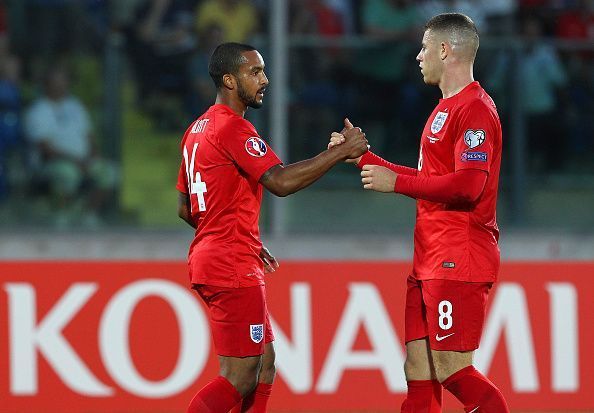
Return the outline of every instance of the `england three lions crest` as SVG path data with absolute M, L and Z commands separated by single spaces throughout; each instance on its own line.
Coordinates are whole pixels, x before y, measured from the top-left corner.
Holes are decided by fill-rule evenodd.
M 442 128 L 445 123 L 448 116 L 448 112 L 443 112 L 439 111 L 436 115 L 431 125 L 431 132 L 434 134 L 438 133 Z
M 250 336 L 252 341 L 256 343 L 260 343 L 262 340 L 264 335 L 263 324 L 258 324 L 256 325 L 250 325 Z

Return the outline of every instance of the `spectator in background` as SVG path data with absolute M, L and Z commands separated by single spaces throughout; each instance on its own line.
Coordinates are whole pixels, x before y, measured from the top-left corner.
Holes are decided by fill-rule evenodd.
M 563 120 L 558 110 L 559 93 L 568 82 L 566 71 L 559 58 L 554 48 L 543 41 L 542 23 L 534 17 L 528 17 L 523 20 L 522 30 L 527 46 L 521 54 L 517 67 L 512 69 L 513 61 L 509 53 L 505 52 L 498 59 L 491 80 L 493 86 L 501 91 L 507 88 L 505 74 L 515 70 L 519 70 L 520 82 L 523 88 L 520 94 L 520 107 L 526 119 L 526 129 L 530 151 L 529 161 L 533 169 L 551 171 L 562 167 L 566 143 L 563 139 L 558 138 L 563 134 Z
M 396 147 L 412 147 L 412 145 L 403 145 L 398 141 L 398 137 L 386 139 L 387 130 L 403 130 L 401 136 L 415 135 L 408 129 L 415 124 L 414 118 L 421 122 L 424 112 L 418 108 L 422 103 L 416 83 L 418 79 L 416 75 L 413 82 L 406 67 L 415 59 L 416 41 L 420 36 L 423 18 L 419 4 L 411 0 L 367 0 L 363 5 L 361 22 L 364 34 L 377 41 L 377 46 L 361 51 L 360 60 L 366 64 L 355 66 L 356 76 L 354 83 L 360 88 L 357 93 L 359 105 L 357 113 L 370 121 L 367 132 L 378 138 L 376 146 L 391 155 Z M 401 102 L 400 106 L 395 108 L 395 102 Z M 414 158 L 416 156 L 412 150 L 410 155 Z
M 223 31 L 223 39 L 227 42 L 247 42 L 252 35 L 257 31 L 259 26 L 258 17 L 258 9 L 248 1 L 244 0 L 205 0 L 196 8 L 196 28 L 198 32 L 202 32 L 209 26 L 214 24 L 220 26 Z
M 185 124 L 187 120 L 183 112 L 183 101 L 190 89 L 191 80 L 187 75 L 187 67 L 196 48 L 196 37 L 193 29 L 192 6 L 191 1 L 181 0 L 153 0 L 143 3 L 139 3 L 136 12 L 136 22 L 127 30 L 129 51 L 138 84 L 138 103 L 156 119 L 159 126 L 163 128 L 176 128 L 181 124 Z
M 323 36 L 333 36 L 345 34 L 345 24 L 343 20 L 343 15 L 324 0 L 299 0 L 291 2 L 291 12 L 292 20 L 291 25 L 293 33 L 308 34 L 315 34 Z
M 18 58 L 11 53 L 8 36 L 3 32 L 0 36 L 0 203 L 8 196 L 10 185 L 10 174 L 14 175 L 15 171 L 8 167 L 9 162 L 13 155 L 17 155 L 18 149 L 22 149 L 21 124 L 21 104 L 22 106 L 20 87 L 20 62 Z
M 291 50 L 291 95 L 290 126 L 294 136 L 290 143 L 289 153 L 292 161 L 316 155 L 317 148 L 316 138 L 312 137 L 310 130 L 332 130 L 336 117 L 341 118 L 344 113 L 354 112 L 348 105 L 347 97 L 351 82 L 343 79 L 346 66 L 350 68 L 348 50 L 343 50 L 338 47 L 317 47 L 301 47 Z M 336 2 L 325 0 L 291 0 L 290 5 L 290 25 L 292 34 L 303 35 L 312 35 L 318 37 L 332 37 L 344 35 L 350 24 L 348 18 L 350 2 L 345 1 L 338 7 Z
M 40 190 L 48 189 L 55 212 L 55 225 L 60 227 L 75 224 L 78 218 L 82 219 L 80 223 L 91 226 L 100 225 L 100 217 L 109 205 L 110 198 L 114 196 L 119 174 L 115 165 L 97 155 L 92 141 L 90 115 L 77 97 L 70 94 L 70 76 L 63 66 L 54 66 L 47 71 L 44 78 L 44 94 L 32 103 L 25 116 L 25 133 L 31 145 L 33 157 L 32 162 L 36 181 Z
M 212 87 L 212 80 L 207 70 L 204 70 L 208 65 L 212 53 L 217 46 L 223 42 L 223 30 L 218 24 L 213 24 L 206 27 L 202 32 L 198 33 L 198 47 L 192 58 L 188 68 L 189 76 L 191 80 L 191 87 L 188 102 L 188 111 L 194 115 L 204 112 L 212 103 L 216 96 L 216 92 Z
M 573 167 L 581 168 L 592 164 L 591 160 L 593 155 L 594 145 L 594 125 L 591 121 L 594 117 L 594 52 L 590 49 L 579 51 L 570 50 L 562 54 L 563 60 L 567 63 L 570 81 L 567 90 L 569 99 L 567 108 L 567 134 L 570 138 L 569 144 L 570 154 L 577 161 L 572 163 Z M 555 33 L 558 38 L 576 41 L 591 45 L 594 40 L 594 2 L 585 0 L 579 0 L 571 7 L 560 11 L 555 21 Z
M 70 55 L 84 47 L 90 33 L 95 30 L 90 28 L 85 8 L 91 0 L 86 1 L 76 0 L 25 0 L 24 12 L 26 17 L 24 22 L 27 28 L 27 52 L 22 55 L 23 62 L 34 78 L 38 79 L 47 63 L 59 57 Z
M 573 7 L 560 12 L 556 19 L 555 28 L 555 35 L 560 38 L 564 39 L 579 40 L 594 40 L 594 2 L 586 0 L 578 0 Z

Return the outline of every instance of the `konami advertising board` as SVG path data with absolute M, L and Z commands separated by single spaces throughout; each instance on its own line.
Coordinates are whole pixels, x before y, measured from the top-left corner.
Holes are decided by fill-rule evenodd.
M 207 316 L 201 303 L 187 285 L 187 270 L 184 262 L 28 262 L 0 263 L 0 412 L 152 412 L 183 411 L 196 391 L 217 373 Z M 399 262 L 292 262 L 283 262 L 279 271 L 268 278 L 268 298 L 276 337 L 277 379 L 269 409 L 275 411 L 398 411 L 405 394 L 403 331 L 405 280 L 411 264 Z M 512 409 L 564 411 L 594 410 L 594 262 L 580 263 L 558 262 L 503 263 L 499 282 L 492 292 L 481 346 L 474 364 L 500 386 Z M 446 408 L 456 408 L 456 402 L 446 396 Z

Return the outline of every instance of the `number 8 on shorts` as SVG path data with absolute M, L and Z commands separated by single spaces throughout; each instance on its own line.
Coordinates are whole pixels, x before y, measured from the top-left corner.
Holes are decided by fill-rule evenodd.
M 453 324 L 452 313 L 453 310 L 451 302 L 446 300 L 444 300 L 439 303 L 438 307 L 439 317 L 438 321 L 439 323 L 439 327 L 444 330 L 447 330 L 451 328 Z

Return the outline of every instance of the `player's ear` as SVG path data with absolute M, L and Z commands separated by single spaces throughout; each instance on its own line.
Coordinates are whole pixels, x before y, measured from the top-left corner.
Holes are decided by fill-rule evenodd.
M 440 47 L 440 56 L 441 60 L 445 60 L 446 56 L 447 57 L 451 50 L 451 45 L 445 42 L 441 42 Z
M 223 84 L 227 89 L 232 90 L 236 88 L 236 81 L 235 77 L 231 74 L 224 74 L 223 77 Z

